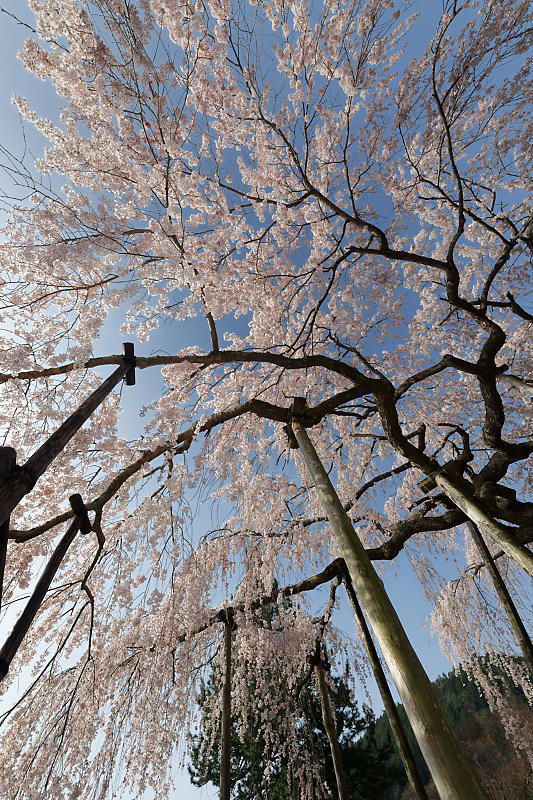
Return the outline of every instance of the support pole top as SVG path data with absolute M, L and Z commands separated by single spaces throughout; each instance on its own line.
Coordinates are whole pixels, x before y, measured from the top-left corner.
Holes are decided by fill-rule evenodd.
M 72 510 L 79 521 L 79 525 L 80 533 L 84 535 L 90 533 L 93 528 L 89 519 L 86 507 L 80 494 L 73 494 L 69 499 Z
M 291 405 L 290 410 L 290 419 L 292 420 L 293 417 L 303 416 L 305 414 L 307 406 L 306 397 L 295 397 Z
M 299 445 L 294 433 L 291 425 L 293 418 L 304 416 L 307 407 L 306 398 L 304 397 L 294 397 L 289 410 L 289 423 L 283 427 L 288 439 L 288 445 L 290 449 L 298 449 Z
M 434 476 L 436 475 L 445 473 L 444 467 L 439 467 L 439 468 L 430 473 L 421 481 L 417 484 L 423 493 L 426 494 L 430 491 L 437 486 Z

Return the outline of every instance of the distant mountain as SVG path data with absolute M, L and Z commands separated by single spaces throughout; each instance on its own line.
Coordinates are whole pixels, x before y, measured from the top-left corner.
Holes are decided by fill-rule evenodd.
M 437 678 L 433 685 L 453 727 L 470 760 L 476 767 L 489 800 L 533 800 L 533 771 L 525 752 L 519 755 L 507 739 L 499 718 L 491 712 L 485 699 L 480 693 L 475 683 L 461 670 Z M 520 690 L 501 675 L 501 681 L 505 688 L 507 701 L 513 709 L 523 733 L 522 740 L 531 753 L 533 749 L 533 710 Z M 403 707 L 400 703 L 398 709 L 430 800 L 440 800 L 406 717 Z M 383 713 L 376 721 L 372 733 L 379 748 L 393 741 L 387 716 Z M 413 800 L 414 794 L 406 782 L 399 781 L 390 786 L 387 792 L 388 800 Z M 387 769 L 394 773 L 404 775 L 399 754 L 394 745 L 393 754 L 386 762 Z

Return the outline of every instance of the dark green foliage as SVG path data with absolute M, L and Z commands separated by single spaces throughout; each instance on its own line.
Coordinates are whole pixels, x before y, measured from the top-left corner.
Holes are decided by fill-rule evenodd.
M 475 683 L 461 670 L 438 677 L 433 683 L 438 697 L 454 729 L 470 760 L 477 768 L 488 796 L 492 800 L 533 800 L 533 777 L 526 758 L 519 758 L 506 738 L 501 724 L 496 715 L 490 712 L 487 702 L 480 693 Z M 502 675 L 493 665 L 490 670 L 500 680 L 511 705 L 524 718 L 524 735 L 527 739 L 527 728 L 532 726 L 532 714 L 523 694 L 510 680 Z M 387 769 L 398 770 L 399 778 L 390 785 L 385 795 L 388 800 L 407 800 L 413 796 L 407 786 L 407 780 L 397 751 L 394 746 L 387 762 Z M 424 783 L 431 788 L 430 776 L 408 721 L 402 705 L 398 703 L 397 708 Z M 387 716 L 383 714 L 375 721 L 374 736 L 379 748 L 393 741 Z M 434 797 L 430 790 L 429 796 Z
M 337 794 L 335 776 L 329 744 L 322 719 L 320 700 L 309 665 L 302 666 L 302 687 L 298 694 L 288 688 L 282 674 L 273 668 L 260 677 L 270 686 L 269 698 L 264 698 L 259 691 L 252 672 L 247 677 L 248 701 L 246 711 L 246 724 L 241 727 L 241 738 L 237 732 L 239 721 L 233 717 L 231 736 L 231 772 L 232 800 L 299 800 L 301 794 L 297 779 L 289 769 L 283 747 L 285 736 L 283 726 L 289 713 L 292 727 L 296 733 L 299 763 L 290 765 L 294 771 L 300 766 L 313 766 L 321 779 L 322 788 L 315 783 L 315 800 L 327 796 L 326 784 L 334 798 Z M 352 697 L 347 682 L 348 670 L 345 677 L 333 676 L 329 679 L 332 705 L 334 712 L 350 800 L 383 800 L 385 788 L 397 779 L 397 768 L 384 766 L 393 753 L 390 743 L 377 746 L 374 736 L 374 717 L 370 708 L 361 712 Z M 192 738 L 192 752 L 189 771 L 193 785 L 202 786 L 210 781 L 218 786 L 220 778 L 220 729 L 209 747 L 202 747 L 203 735 L 207 735 L 213 698 L 220 693 L 220 671 L 214 667 L 198 698 L 202 718 L 200 734 Z M 272 605 L 257 611 L 256 620 L 258 626 L 274 631 L 279 624 L 279 610 Z M 279 711 L 271 721 L 272 734 L 267 744 L 262 727 L 261 707 L 263 703 Z M 283 607 L 290 607 L 290 600 L 283 600 Z M 268 778 L 264 773 L 268 766 Z
M 377 746 L 373 733 L 375 722 L 370 708 L 360 713 L 356 702 L 352 700 L 348 686 L 343 678 L 336 676 L 331 679 L 331 700 L 335 712 L 337 728 L 351 800 L 380 800 L 386 787 L 396 778 L 395 769 L 384 769 L 384 764 L 391 755 L 391 745 Z M 241 742 L 238 737 L 236 720 L 232 722 L 231 771 L 232 797 L 236 800 L 251 800 L 258 797 L 267 797 L 272 800 L 297 800 L 299 796 L 298 786 L 288 773 L 285 757 L 272 746 L 268 747 L 262 734 L 257 709 L 257 698 L 251 691 L 248 724 Z M 336 788 L 334 771 L 327 738 L 321 716 L 320 700 L 311 681 L 300 693 L 295 714 L 301 756 L 317 765 L 322 777 L 335 796 Z M 210 781 L 219 786 L 219 738 L 218 733 L 210 750 L 202 750 L 202 734 L 193 738 L 192 754 L 189 769 L 192 782 L 199 787 Z M 206 706 L 210 696 L 219 691 L 220 683 L 214 670 L 199 697 L 200 708 L 206 709 L 203 717 L 207 720 L 208 712 Z M 280 721 L 276 716 L 273 721 L 274 739 L 281 743 L 282 737 L 274 736 Z M 263 774 L 268 761 L 272 772 L 267 780 Z

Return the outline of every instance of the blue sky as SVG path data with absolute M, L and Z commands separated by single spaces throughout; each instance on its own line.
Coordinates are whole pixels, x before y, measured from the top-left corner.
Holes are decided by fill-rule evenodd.
M 0 88 L 1 120 L 0 141 L 3 146 L 20 155 L 24 146 L 18 115 L 9 100 L 15 92 L 27 97 L 31 106 L 46 117 L 55 118 L 59 104 L 53 88 L 27 75 L 16 55 L 28 31 L 4 15 L 0 16 L 0 43 L 1 51 Z M 443 660 L 437 643 L 424 628 L 430 609 L 419 583 L 409 565 L 407 553 L 402 553 L 393 566 L 387 567 L 383 578 L 392 600 L 420 658 L 431 678 L 449 669 L 448 663 Z M 193 320 L 157 331 L 150 342 L 137 348 L 138 352 L 147 355 L 157 352 L 173 352 L 182 347 L 194 344 L 208 347 L 208 331 L 204 320 Z M 122 432 L 124 436 L 136 433 L 139 408 L 153 399 L 159 387 L 155 372 L 146 370 L 138 374 L 136 388 L 123 388 L 124 413 L 122 419 Z M 119 331 L 121 321 L 117 311 L 108 318 L 101 337 L 95 346 L 95 355 L 120 352 L 122 338 Z M 174 797 L 181 800 L 208 799 L 217 796 L 214 787 L 199 790 L 191 786 L 186 772 L 177 776 L 178 788 Z M 336 620 L 337 624 L 347 631 L 353 630 L 353 619 L 347 603 L 343 603 L 343 607 Z M 37 134 L 30 133 L 26 141 L 37 157 L 44 142 Z M 24 8 L 23 0 L 12 0 L 6 6 L 31 19 Z M 375 701 L 375 710 L 378 714 L 382 706 L 370 681 L 369 689 Z M 199 536 L 206 521 L 200 516 L 196 523 Z M 4 176 L 0 176 L 0 184 L 6 185 Z M 152 795 L 146 794 L 143 800 L 151 800 Z M 361 692 L 360 701 L 366 699 Z

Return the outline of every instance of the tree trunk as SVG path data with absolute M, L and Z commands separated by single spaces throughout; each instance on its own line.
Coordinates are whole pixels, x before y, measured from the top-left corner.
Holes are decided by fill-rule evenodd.
M 469 519 L 483 529 L 483 531 L 496 541 L 505 553 L 525 570 L 533 578 L 533 553 L 525 546 L 515 541 L 514 536 L 483 510 L 478 503 L 466 495 L 459 485 L 448 477 L 444 472 L 440 471 L 433 476 L 435 482 L 454 503 L 460 509 L 464 512 Z
M 134 365 L 133 344 L 124 343 L 124 361 L 78 408 L 16 472 L 0 486 L 0 524 L 4 523 L 7 518 L 24 496 L 30 492 L 36 482 L 43 474 L 47 468 L 118 383 L 125 377 L 127 385 L 134 383 Z
M 315 666 L 315 673 L 317 677 L 319 687 L 322 713 L 323 720 L 330 747 L 336 779 L 339 800 L 348 800 L 348 796 L 340 746 L 339 744 L 335 720 L 331 705 L 331 701 L 322 663 L 319 661 Z
M 231 731 L 231 687 L 232 653 L 231 649 L 233 624 L 230 618 L 227 618 L 224 625 L 224 654 L 222 700 L 221 743 L 220 772 L 220 800 L 230 800 L 231 787 L 230 782 Z
M 428 800 L 425 788 L 417 767 L 405 732 L 400 720 L 398 712 L 370 632 L 367 625 L 349 574 L 344 573 L 343 580 L 356 618 L 362 633 L 365 646 L 395 741 L 405 769 L 408 780 L 415 795 L 418 800 Z
M 491 576 L 496 591 L 512 626 L 524 656 L 533 673 L 533 644 L 524 625 L 505 583 L 483 538 L 481 533 L 474 523 L 468 521 L 467 526 L 473 538 L 487 570 Z
M 5 571 L 9 533 L 10 518 L 8 517 L 0 526 L 0 610 L 1 608 L 3 589 L 3 582 Z M 0 486 L 8 478 L 15 468 L 16 464 L 16 451 L 10 447 L 0 447 Z
M 303 426 L 297 418 L 293 418 L 292 428 L 316 487 L 323 507 L 339 544 L 362 605 L 369 619 L 402 701 L 413 730 L 442 800 L 486 800 L 486 796 L 479 785 L 473 771 L 464 754 L 438 701 L 430 682 L 407 637 L 393 606 L 356 533 Z

